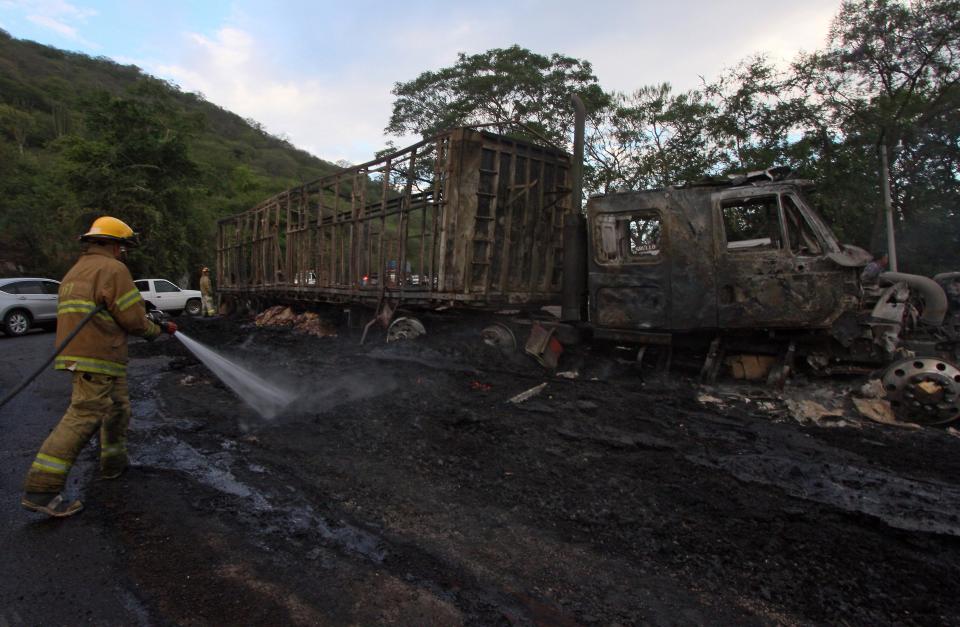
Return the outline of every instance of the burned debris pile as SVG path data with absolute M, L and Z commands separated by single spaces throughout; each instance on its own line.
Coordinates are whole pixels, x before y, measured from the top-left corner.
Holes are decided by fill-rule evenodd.
M 279 305 L 267 309 L 255 317 L 255 324 L 259 327 L 290 327 L 296 332 L 321 337 L 336 337 L 337 333 L 336 326 L 321 317 L 316 313 L 308 311 L 297 315 L 291 307 Z

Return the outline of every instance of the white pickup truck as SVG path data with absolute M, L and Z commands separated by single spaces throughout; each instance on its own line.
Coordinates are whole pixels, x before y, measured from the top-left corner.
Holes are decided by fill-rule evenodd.
M 197 290 L 184 290 L 166 279 L 141 279 L 134 282 L 146 304 L 147 310 L 158 309 L 173 315 L 185 312 L 190 315 L 198 315 L 202 312 L 201 292 Z

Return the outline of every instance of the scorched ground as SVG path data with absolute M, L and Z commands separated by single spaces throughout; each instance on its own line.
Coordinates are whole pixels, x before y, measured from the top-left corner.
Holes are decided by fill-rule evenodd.
M 508 359 L 477 341 L 477 329 L 434 320 L 428 337 L 387 345 L 377 336 L 359 346 L 359 333 L 340 328 L 337 337 L 317 338 L 231 319 L 186 323 L 186 333 L 300 393 L 294 405 L 274 420 L 264 420 L 242 404 L 174 340 L 132 346 L 131 392 L 135 405 L 131 447 L 135 468 L 116 484 L 82 479 L 88 519 L 100 525 L 122 584 L 136 600 L 139 621 L 149 624 L 811 624 L 955 624 L 960 622 L 960 520 L 960 439 L 940 428 L 911 431 L 851 419 L 831 428 L 799 424 L 784 414 L 756 408 L 771 391 L 742 388 L 740 402 L 703 405 L 697 385 L 681 376 L 654 380 L 595 348 L 563 356 L 576 380 L 548 375 L 531 360 Z M 518 405 L 506 400 L 545 381 L 544 392 Z

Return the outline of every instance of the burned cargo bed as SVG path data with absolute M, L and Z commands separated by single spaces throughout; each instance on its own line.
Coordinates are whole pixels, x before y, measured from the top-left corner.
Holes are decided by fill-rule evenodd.
M 532 308 L 560 302 L 563 222 L 570 203 L 569 154 L 471 128 L 452 130 L 380 158 L 279 193 L 246 212 L 218 221 L 217 276 L 219 292 L 227 298 L 363 304 L 374 306 L 385 301 L 408 306 L 455 306 L 484 309 L 508 305 Z

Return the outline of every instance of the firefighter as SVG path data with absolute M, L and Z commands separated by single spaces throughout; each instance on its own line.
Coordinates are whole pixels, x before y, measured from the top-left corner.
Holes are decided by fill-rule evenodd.
M 55 359 L 55 369 L 72 373 L 72 394 L 70 406 L 56 427 L 46 439 L 28 471 L 22 501 L 23 508 L 56 517 L 66 517 L 77 513 L 84 507 L 80 501 L 65 503 L 61 493 L 74 460 L 93 434 L 100 431 L 100 476 L 105 479 L 118 478 L 127 467 L 126 434 L 131 412 L 126 379 L 127 335 L 132 334 L 152 340 L 162 332 L 173 334 L 178 329 L 172 321 L 157 324 L 147 317 L 143 300 L 123 260 L 128 247 L 135 245 L 135 234 L 127 224 L 113 217 L 100 217 L 94 221 L 88 232 L 81 236 L 82 255 L 62 280 L 59 290 L 57 325 L 57 346 L 76 328 L 81 320 L 100 305 L 105 307 L 93 316 Z
M 203 267 L 199 284 L 203 303 L 203 315 L 212 317 L 216 315 L 216 310 L 214 306 L 213 291 L 209 274 L 209 267 Z

